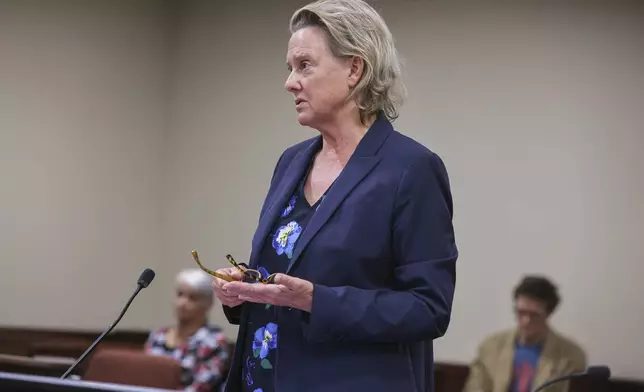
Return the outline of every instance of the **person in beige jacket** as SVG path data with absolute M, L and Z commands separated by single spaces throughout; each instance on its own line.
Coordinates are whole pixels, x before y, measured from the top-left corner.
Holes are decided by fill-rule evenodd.
M 560 302 L 556 287 L 546 278 L 538 276 L 528 276 L 515 288 L 514 295 L 515 314 L 517 321 L 517 328 L 495 333 L 485 339 L 479 346 L 477 355 L 471 364 L 469 374 L 463 392 L 529 392 L 544 382 L 552 378 L 576 371 L 583 371 L 586 367 L 586 356 L 582 348 L 574 342 L 554 331 L 548 324 L 548 320 Z M 548 392 L 567 392 L 570 384 L 563 381 L 548 388 Z

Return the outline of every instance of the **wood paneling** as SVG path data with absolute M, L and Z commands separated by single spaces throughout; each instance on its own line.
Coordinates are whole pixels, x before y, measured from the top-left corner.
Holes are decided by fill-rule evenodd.
M 466 365 L 451 363 L 435 363 L 435 392 L 461 392 L 466 380 L 469 370 Z
M 24 356 L 47 355 L 76 358 L 82 354 L 103 331 L 80 331 L 9 327 L 0 327 L 0 353 Z M 148 336 L 149 331 L 140 330 L 136 331 L 116 330 L 105 337 L 100 346 L 121 347 L 142 348 Z
M 0 371 L 53 376 L 58 376 L 66 370 L 70 363 L 29 358 L 35 356 L 45 356 L 78 358 L 103 331 L 78 331 L 7 327 L 0 327 L 0 355 Z M 455 363 L 435 363 L 435 392 L 461 392 L 469 371 L 467 365 Z M 644 381 L 614 379 L 603 382 L 585 379 L 577 379 L 572 382 L 572 392 L 644 392 Z M 104 340 L 97 348 L 113 347 L 141 349 L 146 341 L 149 332 L 143 330 L 133 331 L 117 330 L 106 336 Z M 89 357 L 78 370 L 77 374 L 82 374 L 88 362 Z
M 571 392 L 644 392 L 644 381 L 615 379 L 600 381 L 587 378 L 577 378 L 571 382 Z M 461 392 L 469 372 L 468 366 L 463 364 L 445 363 L 437 363 L 435 366 L 435 392 Z
M 51 361 L 35 359 L 28 357 L 0 354 L 0 371 L 5 372 L 36 375 L 54 377 L 60 377 L 74 361 Z
M 0 371 L 48 376 L 60 376 L 76 358 L 80 357 L 83 353 L 103 331 L 79 331 L 10 327 L 0 327 Z M 96 349 L 107 348 L 105 347 L 142 349 L 149 333 L 148 331 L 127 331 L 117 330 L 106 336 Z M 91 357 L 91 354 L 78 367 L 74 373 L 82 375 Z M 53 359 L 40 359 L 41 356 L 59 358 Z M 61 357 L 73 360 L 61 360 Z

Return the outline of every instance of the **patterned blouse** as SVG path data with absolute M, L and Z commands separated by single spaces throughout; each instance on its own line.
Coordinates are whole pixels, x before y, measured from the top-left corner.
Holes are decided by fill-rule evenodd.
M 277 353 L 279 341 L 278 326 L 275 314 L 275 308 L 267 304 L 248 303 L 250 310 L 248 333 L 244 340 L 243 352 L 242 377 L 242 392 L 271 392 L 275 391 L 274 378 L 274 370 L 278 366 Z M 284 208 L 280 216 L 276 221 L 270 235 L 265 242 L 257 269 L 266 277 L 271 273 L 285 273 L 297 242 L 306 226 L 325 197 L 326 193 L 314 205 L 310 205 L 303 194 L 305 176 Z
M 174 358 L 180 363 L 182 370 L 181 381 L 185 391 L 194 392 L 209 392 L 217 390 L 223 383 L 224 372 L 229 356 L 227 340 L 219 328 L 211 325 L 204 325 L 183 344 L 175 348 L 168 347 L 166 338 L 169 328 L 162 328 L 151 333 L 145 345 L 145 350 L 148 354 L 164 356 Z

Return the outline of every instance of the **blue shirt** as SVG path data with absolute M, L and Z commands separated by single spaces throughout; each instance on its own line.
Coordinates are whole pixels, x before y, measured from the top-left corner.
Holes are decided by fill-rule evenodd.
M 533 345 L 525 345 L 517 343 L 515 347 L 513 366 L 513 371 L 510 392 L 530 392 L 532 389 L 532 385 L 536 372 L 542 349 L 541 344 Z

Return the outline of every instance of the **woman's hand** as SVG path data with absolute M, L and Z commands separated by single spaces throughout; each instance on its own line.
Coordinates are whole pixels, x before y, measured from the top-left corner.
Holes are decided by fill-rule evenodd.
M 245 301 L 241 299 L 240 300 L 238 295 L 232 295 L 224 291 L 223 288 L 228 282 L 220 278 L 214 277 L 212 286 L 216 297 L 223 305 L 230 307 L 235 307 L 240 305 Z M 233 267 L 226 268 L 218 269 L 216 272 L 223 275 L 231 276 L 233 279 L 241 281 L 242 275 L 240 271 Z
M 261 303 L 294 308 L 309 312 L 311 311 L 313 292 L 313 284 L 308 281 L 279 273 L 275 277 L 274 284 L 250 283 L 241 282 L 237 281 L 233 282 L 225 282 L 221 289 L 227 298 L 237 298 L 237 300 L 242 302 L 247 301 L 257 303 Z

